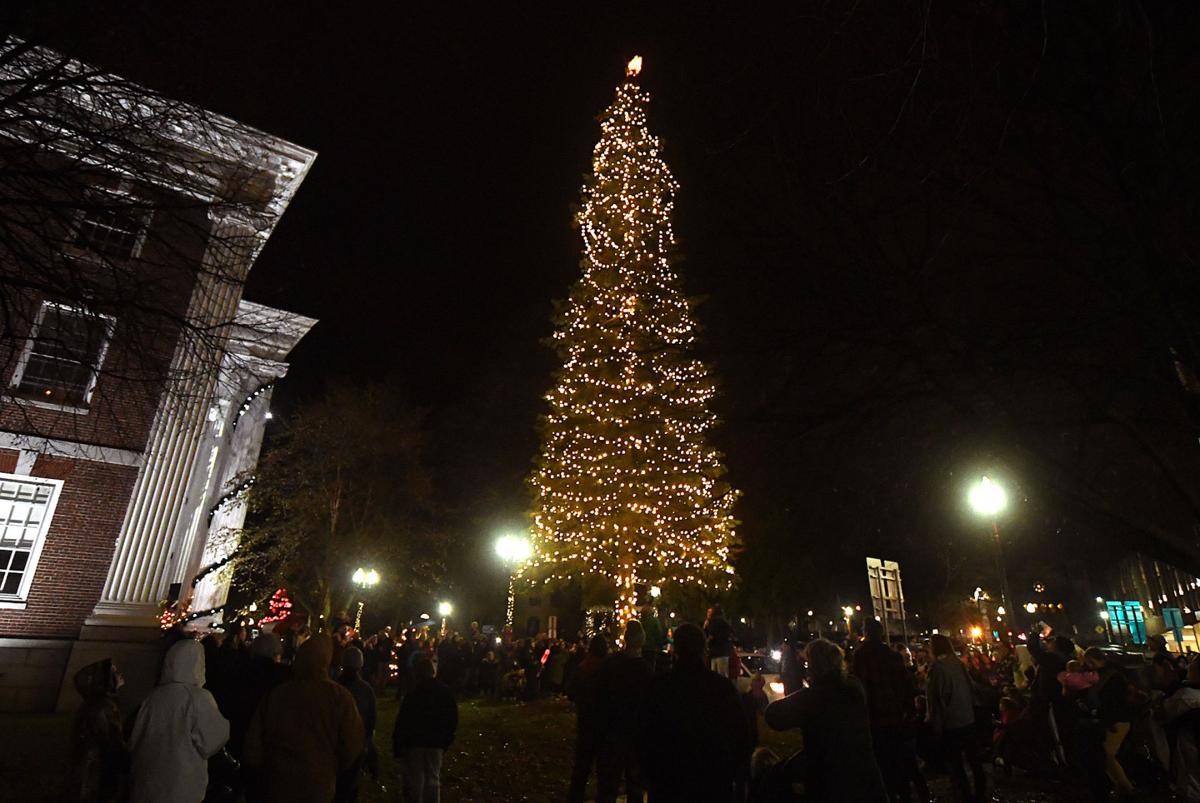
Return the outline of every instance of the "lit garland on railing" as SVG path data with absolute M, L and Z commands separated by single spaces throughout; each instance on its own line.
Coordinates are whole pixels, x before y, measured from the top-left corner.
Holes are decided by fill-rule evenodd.
M 208 575 L 216 571 L 230 563 L 236 555 L 238 549 L 234 549 L 229 555 L 201 569 L 193 578 L 191 582 L 193 589 Z
M 255 477 L 250 476 L 235 488 L 225 494 L 213 504 L 208 515 L 208 522 L 210 525 L 217 512 L 228 503 L 248 490 L 255 483 Z
M 227 605 L 223 605 L 200 611 L 190 612 L 180 620 L 183 624 L 203 617 L 215 615 L 224 611 Z
M 243 415 L 249 411 L 255 399 L 265 393 L 269 392 L 273 387 L 273 383 L 267 383 L 254 391 L 243 401 L 232 424 L 231 429 L 235 430 Z
M 690 305 L 667 255 L 675 243 L 670 220 L 677 185 L 661 155 L 660 141 L 647 130 L 646 117 L 649 96 L 637 83 L 642 61 L 635 58 L 601 122 L 601 137 L 593 153 L 593 175 L 583 188 L 582 209 L 577 218 L 584 243 L 583 275 L 572 290 L 553 337 L 563 363 L 546 398 L 551 410 L 543 420 L 542 447 L 534 477 L 533 557 L 516 572 L 545 582 L 587 575 L 604 577 L 614 584 L 617 615 L 622 622 L 635 614 L 639 586 L 681 583 L 712 589 L 727 589 L 732 581 L 731 553 L 737 542 L 732 508 L 739 494 L 720 479 L 725 473 L 722 455 L 707 444 L 707 433 L 718 421 L 708 407 L 716 388 L 707 368 L 690 354 L 696 335 Z

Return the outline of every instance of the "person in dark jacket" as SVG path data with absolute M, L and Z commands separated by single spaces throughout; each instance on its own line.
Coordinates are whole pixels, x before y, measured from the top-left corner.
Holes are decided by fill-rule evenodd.
M 951 642 L 946 636 L 938 634 L 930 637 L 929 650 L 931 660 L 926 690 L 927 706 L 926 720 L 930 724 L 961 800 L 965 803 L 981 803 L 987 800 L 986 783 L 975 726 L 976 721 L 971 682 L 966 669 L 956 655 Z M 973 792 L 964 767 L 964 759 L 970 767 L 974 780 Z
M 633 619 L 625 623 L 623 650 L 610 657 L 600 666 L 597 677 L 597 701 L 602 714 L 600 748 L 597 763 L 597 803 L 615 803 L 623 778 L 628 801 L 641 800 L 643 795 L 635 750 L 635 739 L 638 726 L 638 715 L 649 689 L 654 674 L 653 665 L 643 657 L 645 634 L 640 621 Z
M 804 780 L 807 798 L 824 803 L 886 803 L 888 798 L 872 749 L 867 701 L 861 683 L 845 675 L 843 654 L 840 647 L 824 639 L 818 639 L 807 645 L 806 654 L 810 686 L 769 705 L 764 714 L 766 722 L 774 730 L 801 729 L 804 746 Z
M 404 698 L 397 716 L 393 733 L 393 754 L 398 759 L 405 803 L 440 803 L 440 771 L 444 751 L 452 744 L 458 721 L 458 711 L 453 692 L 443 683 L 435 678 L 432 661 L 427 656 L 420 656 L 413 663 L 414 686 Z
M 750 733 L 735 687 L 727 678 L 709 670 L 705 657 L 705 635 L 696 625 L 682 624 L 674 632 L 675 662 L 670 672 L 656 676 L 651 685 L 641 713 L 637 735 L 637 756 L 650 803 L 730 803 L 735 797 L 738 782 L 744 777 L 743 768 L 748 764 L 751 750 Z
M 67 799 L 79 803 L 112 803 L 124 799 L 128 780 L 130 752 L 122 732 L 120 715 L 115 696 L 124 681 L 110 659 L 102 659 L 80 669 L 74 677 L 74 684 L 83 700 L 73 719 L 71 735 L 71 759 Z
M 272 633 L 262 632 L 249 645 L 249 655 L 244 672 L 239 674 L 224 700 L 218 700 L 221 711 L 230 722 L 230 737 L 228 748 L 231 754 L 240 761 L 244 756 L 244 741 L 250 722 L 259 703 L 272 689 L 291 678 L 291 668 L 280 663 L 283 649 L 282 639 Z
M 353 698 L 347 690 L 329 678 L 333 650 L 330 636 L 319 634 L 304 641 L 296 652 L 292 679 L 272 689 L 258 707 L 246 735 L 245 746 L 246 765 L 260 770 L 266 777 L 270 803 L 295 803 L 299 801 L 333 801 L 338 774 L 353 765 L 363 751 L 363 726 Z
M 855 651 L 853 657 L 853 674 L 863 686 L 866 695 L 872 740 L 875 756 L 891 799 L 903 803 L 911 800 L 914 785 L 921 800 L 929 800 L 928 786 L 918 764 L 912 727 L 915 719 L 915 689 L 912 677 L 905 668 L 902 657 L 885 643 L 883 623 L 875 619 L 868 619 L 864 626 L 865 640 Z
M 373 776 L 377 775 L 378 762 L 374 746 L 374 732 L 376 724 L 376 696 L 371 684 L 364 680 L 361 673 L 365 662 L 363 652 L 356 647 L 347 647 L 342 653 L 342 673 L 338 682 L 350 692 L 363 723 L 365 748 L 359 759 L 349 768 L 338 774 L 336 803 L 354 803 L 357 799 L 362 772 L 366 768 Z
M 704 631 L 707 641 L 707 648 L 709 664 L 712 670 L 727 677 L 733 677 L 730 673 L 730 663 L 734 652 L 733 633 L 732 627 L 725 618 L 722 607 L 714 604 L 708 611 L 704 627 Z
M 1134 789 L 1117 757 L 1120 748 L 1128 734 L 1135 714 L 1131 684 L 1121 668 L 1110 661 L 1101 649 L 1092 646 L 1084 654 L 1085 664 L 1100 676 L 1092 691 L 1097 704 L 1096 715 L 1104 729 L 1103 744 L 1105 771 L 1118 797 L 1125 798 L 1134 796 Z
M 607 639 L 598 633 L 590 641 L 587 654 L 573 674 L 568 685 L 568 696 L 576 705 L 576 741 L 574 761 L 568 794 L 568 803 L 583 803 L 585 796 L 587 782 L 600 750 L 603 724 L 598 696 L 598 677 L 609 650 Z
M 1041 636 L 1034 632 L 1028 643 L 1029 653 L 1036 669 L 1031 691 L 1031 704 L 1038 715 L 1053 709 L 1057 715 L 1064 709 L 1062 686 L 1058 679 L 1059 674 L 1065 671 L 1067 662 L 1074 657 L 1074 645 L 1067 637 L 1051 637 L 1052 630 L 1049 626 L 1041 623 Z

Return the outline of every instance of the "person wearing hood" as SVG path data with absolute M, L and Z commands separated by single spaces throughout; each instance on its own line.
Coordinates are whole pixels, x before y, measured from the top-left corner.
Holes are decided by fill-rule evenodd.
M 338 776 L 336 803 L 356 803 L 362 771 L 366 769 L 374 778 L 378 775 L 378 758 L 374 748 L 374 736 L 377 701 L 373 687 L 362 676 L 365 655 L 357 647 L 349 646 L 342 652 L 342 672 L 338 682 L 351 693 L 363 723 L 365 752 L 350 768 Z
M 211 693 L 203 688 L 205 680 L 204 650 L 198 642 L 188 639 L 174 643 L 165 656 L 160 682 L 142 704 L 135 721 L 132 737 L 131 803 L 155 803 L 168 800 L 178 803 L 200 803 L 204 798 L 208 782 L 207 761 L 222 748 L 229 738 L 229 723 L 221 714 Z
M 129 765 L 129 750 L 122 732 L 120 713 L 114 696 L 124 680 L 110 659 L 102 659 L 80 669 L 74 677 L 74 684 L 83 700 L 73 719 L 71 742 L 71 763 L 68 799 L 80 803 L 109 803 L 124 799 Z
M 444 753 L 453 741 L 458 722 L 458 710 L 454 695 L 450 688 L 436 678 L 434 666 L 428 657 L 417 657 L 413 667 L 415 685 L 405 696 L 398 711 L 393 731 L 393 752 L 401 775 L 404 803 L 440 803 L 440 772 Z
M 364 727 L 350 691 L 328 678 L 333 646 L 328 634 L 318 634 L 305 641 L 296 652 L 292 679 L 274 688 L 259 705 L 251 722 L 244 746 L 245 763 L 251 768 L 265 770 L 271 803 L 329 803 L 335 799 L 337 773 L 349 769 L 357 760 L 364 749 Z
M 251 642 L 246 670 L 238 676 L 237 681 L 230 689 L 231 693 L 225 702 L 218 700 L 224 714 L 229 719 L 231 733 L 227 749 L 238 762 L 243 762 L 245 737 L 257 707 L 270 691 L 291 678 L 291 667 L 281 663 L 283 643 L 279 636 L 268 632 L 262 632 Z M 266 796 L 266 783 L 261 774 L 243 766 L 241 779 L 246 788 L 247 799 L 258 800 Z

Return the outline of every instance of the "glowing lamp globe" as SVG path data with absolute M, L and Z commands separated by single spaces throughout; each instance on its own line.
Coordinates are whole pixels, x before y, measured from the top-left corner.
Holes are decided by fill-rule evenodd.
M 1003 488 L 985 476 L 972 488 L 969 494 L 969 503 L 975 512 L 984 516 L 993 516 L 1003 510 L 1007 503 L 1007 496 Z
M 518 563 L 528 560 L 532 555 L 532 546 L 528 538 L 514 535 L 505 535 L 496 540 L 495 550 L 498 557 L 505 562 Z
M 454 607 L 448 602 L 440 602 L 437 609 L 439 615 L 443 617 L 447 617 L 451 615 Z

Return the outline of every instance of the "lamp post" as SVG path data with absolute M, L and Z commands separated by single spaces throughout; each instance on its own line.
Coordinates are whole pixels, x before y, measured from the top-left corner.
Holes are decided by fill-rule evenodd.
M 380 576 L 376 570 L 359 567 L 354 573 L 352 577 L 353 582 L 364 592 L 368 589 L 373 587 L 380 582 Z M 361 627 L 361 622 L 365 600 L 361 599 L 358 602 L 355 624 L 355 631 L 358 632 Z
M 847 640 L 852 639 L 853 635 L 852 628 L 852 617 L 854 613 L 854 607 L 850 606 L 845 606 L 842 610 L 846 624 L 847 634 Z
M 495 547 L 496 554 L 509 568 L 508 591 L 505 623 L 506 627 L 512 629 L 515 611 L 515 583 L 512 568 L 528 560 L 532 554 L 532 545 L 528 538 L 519 535 L 507 534 L 496 540 Z
M 1000 579 L 1002 600 L 1002 606 L 1007 610 L 1012 610 L 1008 581 L 1003 558 L 1001 538 L 997 516 L 1007 506 L 1007 495 L 1003 488 L 988 477 L 983 475 L 978 484 L 973 486 L 969 494 L 969 502 L 973 510 L 979 515 L 986 517 L 991 520 L 994 544 L 996 568 Z
M 444 635 L 447 631 L 447 622 L 453 611 L 453 607 L 451 603 L 447 601 L 443 601 L 438 604 L 437 611 L 442 618 L 441 630 Z

